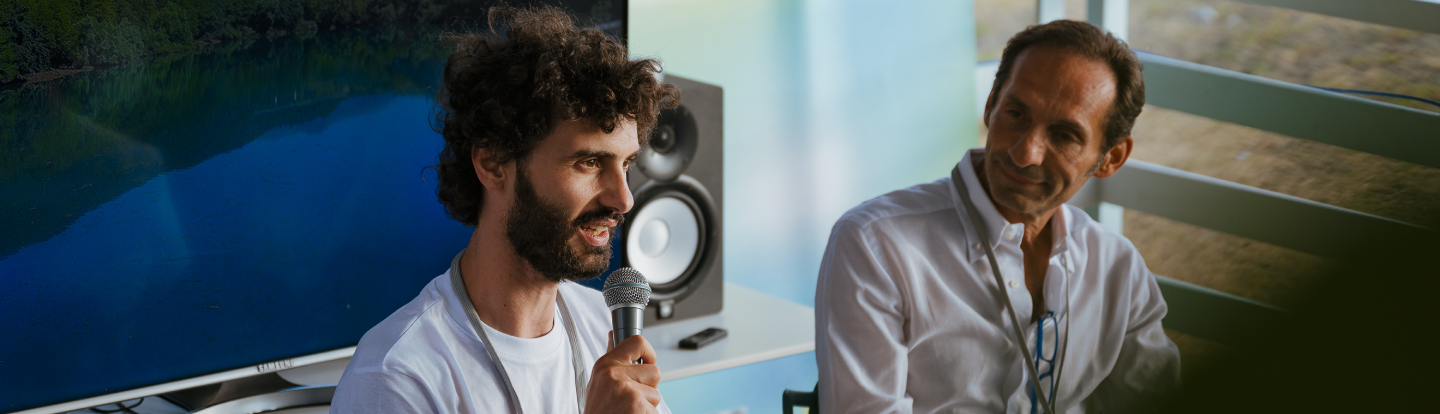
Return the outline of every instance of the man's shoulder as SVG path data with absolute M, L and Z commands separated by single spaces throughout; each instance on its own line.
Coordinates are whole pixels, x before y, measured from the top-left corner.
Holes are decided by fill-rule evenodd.
M 576 323 L 578 334 L 583 345 L 587 347 L 587 357 L 593 360 L 606 352 L 608 333 L 612 327 L 611 314 L 603 296 L 600 291 L 577 283 L 567 281 L 560 283 L 560 292 Z
M 591 310 L 595 309 L 606 310 L 607 308 L 603 295 L 600 291 L 574 282 L 563 282 L 559 284 L 560 292 L 564 297 L 567 302 L 567 306 L 576 306 Z M 572 301 L 578 303 L 578 305 L 570 305 Z
M 935 181 L 892 191 L 861 203 L 848 211 L 836 222 L 834 230 L 837 234 L 864 231 L 872 231 L 871 226 L 878 222 L 889 222 L 918 220 L 922 223 L 927 220 L 926 216 L 937 212 L 954 210 L 954 204 L 949 176 Z
M 454 389 L 453 384 L 446 384 L 449 374 L 460 370 L 453 359 L 454 353 L 447 349 L 457 342 L 455 330 L 448 320 L 444 285 L 449 283 L 449 272 L 429 282 L 418 296 L 372 328 L 362 337 L 342 376 L 331 406 L 331 412 L 349 413 L 408 412 L 439 412 L 436 390 Z
M 560 287 L 560 293 L 573 314 L 586 325 L 593 328 L 602 328 L 599 335 L 603 336 L 608 330 L 610 314 L 603 296 L 600 291 L 585 286 L 578 283 L 568 282 L 561 282 Z
M 429 282 L 416 298 L 400 308 L 368 331 L 362 337 L 350 362 L 350 370 L 368 368 L 389 370 L 393 369 L 414 368 L 413 365 L 423 365 L 428 362 L 439 362 L 439 359 L 426 357 L 444 354 L 428 352 L 438 347 L 447 347 L 454 342 L 446 339 L 456 337 L 453 326 L 448 319 L 442 283 L 448 283 L 448 273 Z
M 1082 255 L 1089 258 L 1086 263 L 1096 269 L 1101 285 L 1130 288 L 1153 282 L 1150 277 L 1150 272 L 1136 246 L 1125 236 L 1102 225 L 1090 217 L 1080 208 L 1066 204 L 1062 208 L 1066 209 L 1067 215 L 1072 222 L 1069 226 L 1069 242 L 1077 244 Z
M 1076 206 L 1064 203 L 1061 207 L 1066 210 L 1067 217 L 1070 221 L 1069 230 L 1071 239 L 1080 243 L 1088 249 L 1094 250 L 1102 256 L 1138 256 L 1138 251 L 1134 244 L 1125 236 L 1104 226 L 1092 218 L 1082 209 Z

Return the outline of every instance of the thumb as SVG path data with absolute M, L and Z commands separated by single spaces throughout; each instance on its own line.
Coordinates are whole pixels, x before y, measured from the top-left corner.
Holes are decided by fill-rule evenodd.
M 614 334 L 613 330 L 608 332 L 607 333 L 607 338 L 606 342 L 607 346 L 607 354 L 614 350 Z

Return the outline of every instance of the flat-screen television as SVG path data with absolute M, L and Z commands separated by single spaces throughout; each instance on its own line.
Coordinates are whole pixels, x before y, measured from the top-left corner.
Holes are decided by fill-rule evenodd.
M 414 297 L 467 245 L 470 229 L 448 218 L 434 196 L 435 177 L 424 168 L 435 163 L 443 141 L 431 128 L 433 104 L 448 47 L 436 41 L 440 32 L 463 24 L 488 2 L 454 1 L 451 17 L 404 25 L 405 1 L 389 22 L 330 25 L 303 9 L 294 28 L 255 29 L 233 37 L 201 38 L 164 49 L 154 45 L 121 65 L 44 71 L 0 90 L 0 413 L 30 409 L 354 346 L 365 332 Z M 88 16 L 80 9 L 78 41 L 121 45 L 158 36 L 121 16 Z M 624 39 L 626 0 L 552 1 L 577 14 L 581 21 Z M 36 10 L 12 10 L 0 27 L 13 43 L 0 50 L 0 72 L 9 50 L 33 46 Z M 159 11 L 183 4 L 161 1 Z

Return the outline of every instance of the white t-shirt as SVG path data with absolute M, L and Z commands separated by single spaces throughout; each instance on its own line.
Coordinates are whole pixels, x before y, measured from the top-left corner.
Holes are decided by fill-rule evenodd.
M 429 283 L 419 296 L 395 312 L 363 336 L 341 379 L 331 406 L 331 413 L 514 413 L 515 409 L 503 382 L 483 343 L 475 332 L 453 287 L 448 271 Z M 530 339 L 512 337 L 484 325 L 486 333 L 503 363 L 526 413 L 578 413 L 571 348 L 557 305 L 553 330 L 541 337 Z M 587 370 L 605 353 L 607 333 L 610 329 L 609 311 L 600 292 L 571 282 L 562 282 L 558 289 L 572 312 Z M 668 414 L 669 410 L 662 400 L 658 412 Z
M 1005 221 L 980 185 L 971 163 L 983 157 L 983 149 L 973 149 L 959 163 L 968 194 L 958 194 L 950 177 L 883 195 L 848 211 L 835 225 L 820 269 L 816 297 L 816 355 L 819 366 L 819 397 L 823 412 L 829 413 L 1041 412 L 1032 404 L 1020 345 L 1014 343 L 1011 321 L 998 293 L 982 243 L 993 246 L 1008 295 L 1032 353 L 1038 336 L 1046 339 L 1047 349 L 1057 349 L 1056 334 L 1037 335 L 1032 298 L 1024 282 L 1024 261 L 1020 245 L 1025 225 Z M 1064 205 L 1051 220 L 1053 244 L 1043 285 L 1043 310 L 1055 313 L 1054 325 L 1069 337 L 1058 390 L 1057 412 L 1080 413 L 1092 402 L 1107 413 L 1125 412 L 1144 399 L 1177 389 L 1181 364 L 1176 346 L 1165 336 L 1161 322 L 1168 309 L 1156 283 L 1135 247 L 1126 238 L 1103 228 L 1075 206 Z M 970 197 L 989 230 L 989 240 L 980 240 L 960 197 Z

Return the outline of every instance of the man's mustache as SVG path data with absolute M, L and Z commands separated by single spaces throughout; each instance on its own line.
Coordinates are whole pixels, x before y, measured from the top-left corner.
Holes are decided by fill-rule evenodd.
M 624 223 L 625 219 L 623 214 L 613 209 L 605 208 L 600 208 L 582 213 L 574 220 L 573 225 L 578 226 L 594 221 L 607 219 L 616 221 L 617 226 Z

